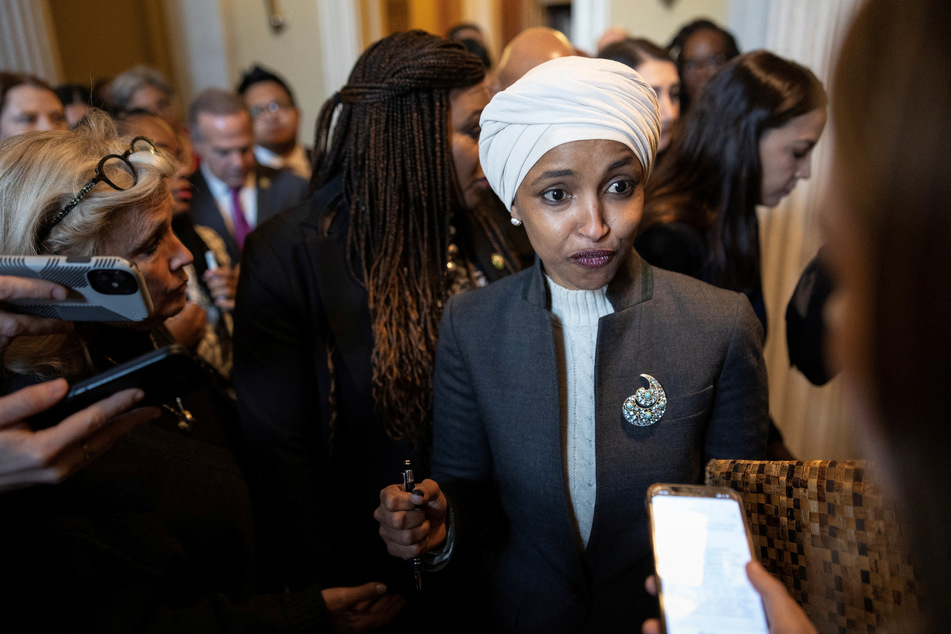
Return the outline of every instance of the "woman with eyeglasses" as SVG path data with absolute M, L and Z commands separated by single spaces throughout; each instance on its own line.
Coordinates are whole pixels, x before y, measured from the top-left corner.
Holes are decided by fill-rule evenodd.
M 688 111 L 694 101 L 698 99 L 704 87 L 713 75 L 727 62 L 739 54 L 738 46 L 733 35 L 710 20 L 698 19 L 683 26 L 668 46 L 668 50 L 675 56 L 678 72 L 683 84 L 681 95 L 681 108 L 684 113 Z
M 347 610 L 357 602 L 376 598 L 384 590 L 373 582 L 357 588 L 306 589 L 294 594 L 273 593 L 254 565 L 255 546 L 250 498 L 235 452 L 233 411 L 211 390 L 159 400 L 160 417 L 132 430 L 105 453 L 103 446 L 83 445 L 87 467 L 59 485 L 9 492 L 0 499 L 5 520 L 0 525 L 0 543 L 4 543 L 5 617 L 39 631 L 267 631 L 330 630 L 333 619 L 367 625 L 378 624 L 377 614 Z M 173 199 L 166 181 L 175 169 L 171 160 L 146 138 L 119 138 L 110 119 L 96 110 L 77 130 L 26 134 L 0 144 L 0 253 L 11 255 L 120 256 L 131 260 L 143 274 L 154 306 L 151 315 L 140 323 L 76 323 L 70 331 L 18 338 L 7 348 L 4 358 L 4 392 L 56 377 L 74 381 L 95 374 L 170 342 L 162 323 L 184 307 L 187 277 L 183 269 L 193 258 L 171 230 Z

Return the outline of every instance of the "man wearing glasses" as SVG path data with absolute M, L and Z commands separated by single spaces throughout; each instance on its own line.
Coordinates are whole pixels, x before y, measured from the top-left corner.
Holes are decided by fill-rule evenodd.
M 298 143 L 299 112 L 292 92 L 284 80 L 275 74 L 256 65 L 243 76 L 237 90 L 244 100 L 254 121 L 255 155 L 259 163 L 277 169 L 288 169 L 309 181 L 311 173 L 310 152 Z
M 189 122 L 193 144 L 202 164 L 190 179 L 195 188 L 191 212 L 196 225 L 210 227 L 222 237 L 233 262 L 240 262 L 240 251 L 247 234 L 262 222 L 307 197 L 308 184 L 306 180 L 287 170 L 278 170 L 261 165 L 255 159 L 253 147 L 252 117 L 237 94 L 223 89 L 210 88 L 198 94 L 189 108 Z

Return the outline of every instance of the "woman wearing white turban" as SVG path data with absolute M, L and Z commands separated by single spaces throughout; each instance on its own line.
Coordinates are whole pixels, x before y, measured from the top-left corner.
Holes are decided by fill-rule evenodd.
M 643 189 L 658 145 L 659 119 L 653 90 L 630 68 L 614 61 L 572 57 L 548 61 L 496 96 L 483 112 L 479 155 L 490 184 L 510 210 L 514 222 L 523 223 L 538 257 L 534 268 L 449 301 L 443 314 L 436 362 L 433 479 L 420 482 L 411 495 L 394 486 L 383 490 L 376 515 L 390 552 L 407 559 L 425 553 L 477 583 L 478 592 L 458 592 L 483 631 L 634 631 L 657 608 L 642 586 L 652 569 L 644 501 L 646 489 L 652 482 L 700 482 L 709 458 L 761 458 L 766 441 L 767 397 L 758 322 L 746 297 L 648 266 L 631 248 L 643 206 Z

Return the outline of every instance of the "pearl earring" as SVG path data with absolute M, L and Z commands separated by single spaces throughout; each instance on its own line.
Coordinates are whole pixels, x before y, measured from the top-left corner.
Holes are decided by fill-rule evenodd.
M 521 225 L 522 223 L 520 220 L 514 217 L 511 217 L 510 221 L 512 225 L 517 227 Z

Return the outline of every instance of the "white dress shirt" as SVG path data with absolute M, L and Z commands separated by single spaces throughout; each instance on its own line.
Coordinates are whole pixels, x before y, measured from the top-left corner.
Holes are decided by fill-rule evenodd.
M 199 166 L 202 173 L 216 202 L 224 222 L 232 236 L 234 236 L 234 229 L 232 217 L 232 202 L 231 187 L 226 183 L 215 176 L 204 162 Z M 253 228 L 257 226 L 257 202 L 255 176 L 253 172 L 248 175 L 246 181 L 239 194 L 244 214 L 249 226 Z
M 254 148 L 255 156 L 259 164 L 267 166 L 275 169 L 287 169 L 309 181 L 311 176 L 311 164 L 306 151 L 303 146 L 297 144 L 289 155 L 285 157 L 277 154 L 257 144 Z

